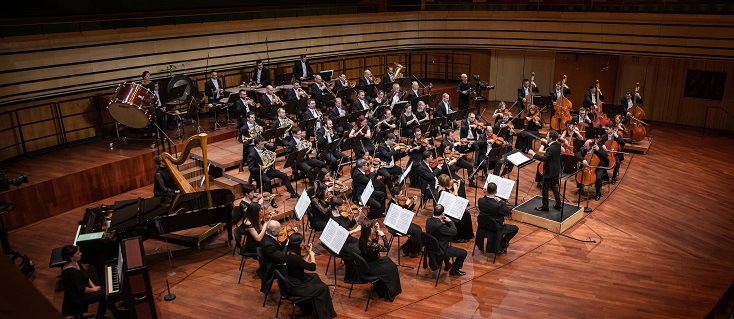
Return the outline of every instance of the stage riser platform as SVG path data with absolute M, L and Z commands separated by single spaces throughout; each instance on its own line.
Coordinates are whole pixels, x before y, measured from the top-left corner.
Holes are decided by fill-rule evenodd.
M 561 216 L 560 212 L 550 207 L 550 211 L 547 212 L 537 211 L 533 208 L 542 206 L 542 199 L 539 195 L 516 207 L 512 211 L 512 219 L 521 222 L 537 226 L 556 233 L 561 233 L 570 228 L 583 218 L 584 214 L 584 208 L 566 203 L 563 208 L 563 220 L 559 221 Z M 551 198 L 549 203 L 551 206 L 556 202 Z

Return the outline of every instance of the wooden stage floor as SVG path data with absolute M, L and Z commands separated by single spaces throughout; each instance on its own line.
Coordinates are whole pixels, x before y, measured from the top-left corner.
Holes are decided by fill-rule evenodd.
M 493 265 L 491 255 L 470 254 L 465 265 L 466 276 L 446 278 L 443 274 L 438 287 L 434 287 L 433 273 L 424 270 L 416 277 L 414 269 L 400 268 L 403 293 L 392 303 L 379 300 L 371 302 L 368 313 L 364 309 L 369 286 L 360 284 L 349 299 L 347 286 L 340 280 L 332 299 L 339 317 L 350 318 L 378 317 L 385 318 L 522 318 L 545 317 L 582 318 L 702 318 L 709 312 L 734 280 L 734 219 L 731 212 L 734 202 L 734 166 L 730 162 L 734 155 L 731 139 L 702 135 L 691 129 L 657 125 L 654 132 L 655 142 L 646 155 L 632 154 L 627 156 L 620 172 L 620 181 L 609 190 L 604 185 L 602 200 L 588 203 L 594 210 L 562 235 L 512 221 L 520 230 L 505 255 L 501 255 Z M 277 287 L 264 308 L 258 278 L 254 275 L 255 263 L 248 259 L 241 284 L 237 284 L 239 257 L 232 257 L 231 248 L 224 245 L 227 236 L 223 233 L 198 250 L 185 249 L 154 240 L 145 241 L 157 309 L 162 318 L 229 318 L 274 316 L 277 305 Z M 59 269 L 47 269 L 51 249 L 71 242 L 79 219 L 90 204 L 10 232 L 10 242 L 14 249 L 29 255 L 38 265 L 33 285 L 60 310 L 63 294 L 54 290 Z M 178 298 L 171 302 L 163 302 L 166 274 L 171 267 L 163 252 L 172 249 L 176 275 L 169 279 Z M 531 182 L 534 170 L 526 168 L 521 172 L 520 203 L 540 193 Z M 151 185 L 100 201 L 109 205 L 117 199 L 151 196 Z M 325 283 L 332 283 L 333 277 L 323 275 L 328 256 L 317 255 L 317 272 Z M 423 226 L 430 211 L 423 209 L 417 214 L 416 223 Z M 284 303 L 279 317 L 287 317 L 292 308 Z M 414 266 L 418 259 L 404 257 L 401 262 Z M 467 188 L 468 196 L 474 208 L 474 188 Z M 471 252 L 472 243 L 455 245 Z M 389 257 L 397 259 L 397 251 L 394 246 Z M 286 207 L 291 208 L 296 200 L 286 200 Z M 570 186 L 567 192 L 570 198 L 573 190 Z M 477 212 L 471 209 L 475 222 Z M 337 272 L 343 277 L 343 266 Z

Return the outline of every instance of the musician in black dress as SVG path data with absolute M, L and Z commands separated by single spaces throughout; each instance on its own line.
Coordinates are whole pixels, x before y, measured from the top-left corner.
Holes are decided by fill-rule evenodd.
M 401 123 L 400 128 L 401 132 L 400 133 L 401 136 L 412 136 L 413 130 L 419 124 L 419 120 L 412 111 L 412 106 L 406 106 L 403 114 L 401 114 L 400 119 Z
M 516 104 L 518 105 L 518 113 L 522 112 L 525 107 L 526 97 L 528 94 L 535 93 L 539 92 L 539 90 L 533 81 L 533 83 L 528 79 L 523 79 L 522 86 L 518 90 L 518 99 Z
M 462 180 L 453 179 L 446 174 L 442 174 L 437 177 L 438 183 L 438 188 L 439 200 L 440 198 L 440 194 L 445 191 L 462 198 L 466 198 L 466 193 L 464 184 Z M 454 222 L 458 233 L 452 238 L 452 241 L 459 243 L 467 242 L 474 237 L 472 222 L 470 213 L 465 209 L 461 219 Z
M 465 74 L 461 74 L 461 80 L 458 84 L 457 88 L 458 96 L 458 106 L 459 110 L 464 110 L 470 108 L 470 100 L 472 91 L 471 85 L 468 80 L 468 76 Z
M 533 158 L 541 162 L 545 163 L 544 166 L 542 180 L 542 206 L 534 208 L 539 211 L 549 211 L 549 204 L 548 189 L 552 190 L 555 201 L 554 210 L 560 210 L 562 202 L 558 188 L 558 181 L 561 171 L 561 143 L 558 141 L 559 135 L 556 131 L 552 130 L 547 133 L 546 139 L 541 139 L 542 144 L 538 153 L 544 153 L 543 155 L 537 154 L 531 149 L 529 153 Z
M 254 141 L 254 147 L 250 149 L 249 153 L 246 160 L 252 179 L 256 181 L 264 191 L 272 193 L 271 184 L 271 178 L 279 178 L 285 186 L 287 190 L 291 195 L 291 198 L 299 198 L 292 186 L 290 180 L 286 174 L 274 168 L 274 164 L 268 167 L 264 167 L 261 171 L 261 165 L 263 165 L 262 155 L 265 149 L 265 141 L 260 137 L 256 137 Z
M 154 196 L 169 199 L 180 192 L 174 180 L 166 166 L 161 156 L 155 156 L 154 161 L 158 169 L 155 174 L 154 183 Z
M 505 142 L 509 143 L 510 147 L 513 143 L 514 137 L 517 134 L 514 130 L 514 126 L 511 121 L 512 119 L 509 112 L 504 112 L 495 122 L 493 127 L 493 131 L 497 133 L 498 137 L 502 137 Z
M 497 187 L 495 183 L 488 183 L 486 190 L 486 196 L 478 199 L 478 204 L 479 214 L 477 218 L 478 228 L 488 230 L 492 228 L 489 223 L 493 222 L 498 226 L 499 238 L 499 254 L 505 254 L 510 241 L 518 232 L 519 228 L 514 225 L 509 225 L 504 223 L 504 218 L 511 215 L 512 211 L 506 204 L 505 200 L 496 197 Z M 478 231 L 475 242 L 480 251 L 488 251 L 484 249 L 486 232 Z
M 330 290 L 317 274 L 312 272 L 316 271 L 315 256 L 310 244 L 306 248 L 305 256 L 302 256 L 302 250 L 303 236 L 299 233 L 294 233 L 289 236 L 285 259 L 286 267 L 286 276 L 290 284 L 290 288 L 289 295 L 296 297 L 311 297 L 310 301 L 297 303 L 304 315 L 310 315 L 315 318 L 333 318 L 337 316 L 333 306 Z M 304 270 L 311 271 L 305 274 Z
M 141 85 L 146 88 L 152 92 L 154 89 L 155 81 L 154 83 L 151 79 L 151 73 L 148 71 L 144 71 L 142 74 L 142 79 L 140 83 L 140 85 Z
M 408 166 L 412 163 L 413 167 L 409 173 L 410 185 L 413 187 L 418 187 L 418 179 L 415 167 L 420 164 L 423 160 L 423 152 L 427 150 L 428 141 L 423 137 L 422 132 L 420 128 L 416 127 L 412 133 L 412 137 L 407 139 L 409 140 L 408 147 L 406 151 L 409 157 Z
M 367 122 L 366 118 L 362 115 L 360 115 L 352 129 L 349 134 L 349 137 L 352 138 L 359 136 L 363 137 L 354 148 L 355 153 L 359 159 L 366 153 L 370 154 L 374 154 L 376 149 L 372 141 L 372 132 L 370 127 Z
M 409 226 L 406 234 L 408 238 L 400 248 L 404 256 L 415 257 L 420 251 L 421 238 L 422 228 L 418 225 L 412 222 Z M 407 197 L 401 206 L 400 197 L 401 190 L 400 186 L 395 186 L 391 191 L 392 195 L 390 204 L 398 205 L 412 212 L 417 204 L 417 197 Z
M 317 181 L 310 196 L 312 200 L 308 210 L 309 216 L 309 222 L 315 231 L 323 231 L 327 224 L 331 214 L 331 208 L 330 203 L 327 199 L 328 188 L 324 183 Z
M 593 169 L 596 176 L 594 184 L 596 192 L 596 201 L 600 200 L 601 196 L 602 179 L 606 174 L 606 168 L 609 164 L 608 154 L 604 147 L 600 147 L 593 139 L 589 139 L 584 143 L 584 147 L 576 153 L 576 159 L 584 166 L 589 166 L 594 157 L 599 157 L 599 164 Z M 574 194 L 583 193 L 583 184 L 577 182 L 577 186 L 579 189 Z
M 105 318 L 106 309 L 110 309 L 115 317 L 119 318 L 118 310 L 113 303 L 107 303 L 106 294 L 103 286 L 97 285 L 92 279 L 95 275 L 93 267 L 89 267 L 80 263 L 82 253 L 77 246 L 67 245 L 62 248 L 61 253 L 62 258 L 66 261 L 62 268 L 61 278 L 64 288 L 64 296 L 62 306 L 62 314 L 67 315 L 71 315 L 82 314 L 87 311 L 89 304 L 98 303 L 97 310 L 95 318 Z
M 362 257 L 366 260 L 370 272 L 364 275 L 377 276 L 381 280 L 375 284 L 374 289 L 379 297 L 391 302 L 402 292 L 399 273 L 397 266 L 388 256 L 380 256 L 380 253 L 389 251 L 387 245 L 387 240 L 385 235 L 380 228 L 378 223 L 368 218 L 361 221 L 361 230 L 359 240 L 359 247 Z M 379 240 L 382 240 L 382 244 L 380 244 Z
M 251 81 L 258 87 L 266 87 L 271 84 L 270 73 L 269 69 L 264 67 L 264 63 L 260 60 L 256 60 L 256 66 L 253 71 Z
M 247 206 L 244 219 L 240 227 L 245 235 L 244 250 L 249 253 L 256 253 L 259 244 L 265 235 L 265 227 L 262 226 L 260 219 L 261 205 L 258 203 L 252 203 Z M 269 220 L 269 216 L 266 216 L 265 222 Z M 239 242 L 239 238 L 235 239 Z
M 599 144 L 604 146 L 607 141 L 613 140 L 620 146 L 613 155 L 615 159 L 616 163 L 615 167 L 613 169 L 613 173 L 611 181 L 612 184 L 616 184 L 619 168 L 624 158 L 623 149 L 624 151 L 625 142 L 623 138 L 617 134 L 617 130 L 615 126 L 610 123 L 605 128 L 606 134 L 601 136 Z M 607 153 L 612 150 L 607 149 Z
M 528 109 L 528 113 L 525 118 L 526 128 L 518 135 L 516 144 L 515 148 L 526 152 L 533 147 L 533 140 L 538 138 L 539 130 L 542 126 L 542 122 L 541 120 L 540 113 L 537 106 L 531 105 Z
M 462 276 L 466 273 L 461 270 L 467 254 L 466 250 L 448 245 L 452 237 L 456 235 L 457 231 L 456 227 L 451 219 L 444 215 L 444 207 L 437 203 L 434 207 L 433 217 L 427 219 L 425 228 L 427 234 L 431 235 L 437 239 L 439 246 L 439 254 L 444 256 L 445 269 L 450 269 L 449 274 L 453 276 Z M 454 263 L 450 264 L 451 257 L 455 257 Z

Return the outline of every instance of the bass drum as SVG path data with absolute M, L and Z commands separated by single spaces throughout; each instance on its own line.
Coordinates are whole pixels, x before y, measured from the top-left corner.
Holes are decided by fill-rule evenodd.
M 139 84 L 130 82 L 121 84 L 117 87 L 115 95 L 108 106 L 108 110 L 111 116 L 118 122 L 128 127 L 141 129 L 148 126 L 154 114 L 154 107 L 157 103 L 157 99 L 151 91 Z

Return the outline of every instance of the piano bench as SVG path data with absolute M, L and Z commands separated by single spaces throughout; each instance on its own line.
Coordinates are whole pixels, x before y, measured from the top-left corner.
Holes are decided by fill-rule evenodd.
M 49 264 L 49 269 L 54 268 L 61 268 L 67 262 L 62 258 L 61 253 L 63 247 L 57 247 L 52 250 L 50 259 Z M 61 280 L 61 274 L 58 274 L 55 286 L 55 291 L 63 291 L 63 284 Z

